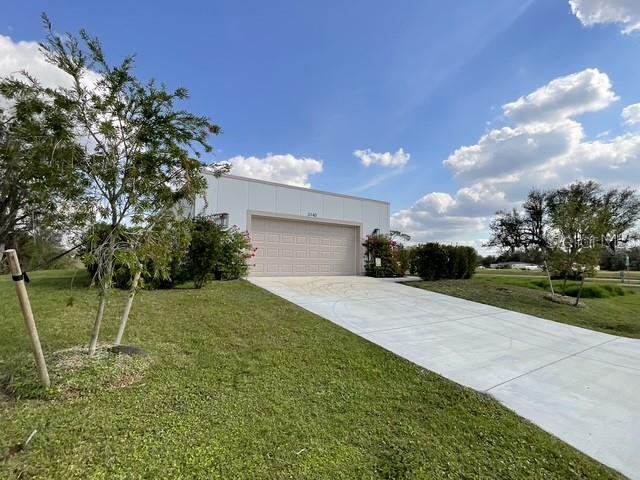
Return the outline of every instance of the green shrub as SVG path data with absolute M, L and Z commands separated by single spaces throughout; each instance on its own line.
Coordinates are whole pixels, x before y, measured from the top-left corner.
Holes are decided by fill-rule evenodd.
M 415 247 L 415 252 L 414 265 L 416 273 L 424 280 L 430 281 L 444 279 L 466 279 L 471 278 L 475 271 L 477 255 L 476 251 L 472 247 L 444 245 L 437 243 L 427 243 Z
M 212 217 L 201 216 L 192 220 L 191 233 L 191 238 L 185 259 L 177 266 L 175 275 L 177 283 L 192 280 L 196 288 L 201 288 L 208 280 L 227 280 L 236 279 L 247 275 L 248 271 L 247 261 L 253 254 L 248 234 L 240 231 L 236 227 L 226 228 L 217 224 Z
M 162 271 L 150 260 L 145 261 L 143 267 L 142 284 L 146 289 L 166 289 L 191 280 L 198 289 L 210 280 L 225 280 L 236 279 L 247 275 L 248 271 L 247 259 L 253 255 L 248 234 L 240 231 L 235 227 L 229 228 L 221 227 L 210 217 L 202 216 L 191 220 L 185 220 L 187 232 L 183 232 L 185 224 L 181 224 L 181 228 L 176 230 L 175 237 L 172 241 L 174 247 L 168 263 Z M 111 228 L 108 224 L 99 224 L 94 226 L 90 235 L 85 236 L 86 246 L 82 252 L 86 268 L 93 277 L 96 272 L 96 262 L 88 253 L 105 240 Z M 123 260 L 116 260 L 114 268 L 113 284 L 116 288 L 128 289 L 133 276 L 127 262 L 126 252 L 117 252 L 117 256 Z M 125 244 L 125 238 L 133 232 L 130 228 L 120 226 L 117 236 L 117 243 Z M 179 235 L 188 237 L 187 241 Z
M 416 249 L 415 259 L 416 273 L 424 280 L 431 281 L 448 277 L 447 268 L 447 255 L 443 247 L 437 243 L 428 243 L 423 245 L 419 245 Z
M 402 267 L 397 264 L 399 260 L 395 251 L 398 245 L 395 241 L 390 239 L 388 235 L 380 234 L 371 234 L 365 238 L 363 245 L 365 248 L 365 275 L 375 277 L 394 277 L 403 275 Z M 381 261 L 381 265 L 377 267 L 375 260 L 378 257 Z

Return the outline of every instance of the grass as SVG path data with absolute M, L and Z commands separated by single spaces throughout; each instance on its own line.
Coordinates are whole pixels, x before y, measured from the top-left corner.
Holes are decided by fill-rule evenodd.
M 556 321 L 611 334 L 635 338 L 640 338 L 640 291 L 611 284 L 593 283 L 585 285 L 581 301 L 586 308 L 580 308 L 548 301 L 544 297 L 549 288 L 546 280 L 516 276 L 486 275 L 476 275 L 474 279 L 430 282 L 413 282 L 409 284 L 420 288 L 500 307 Z M 576 296 L 577 282 L 568 282 L 567 294 Z M 562 282 L 554 280 L 554 289 L 559 293 Z
M 476 276 L 512 276 L 535 277 L 546 277 L 546 272 L 539 270 L 500 269 L 492 269 L 486 268 L 476 270 Z M 594 278 L 587 278 L 587 281 L 592 282 L 607 281 L 616 282 L 620 281 L 620 271 L 613 271 L 599 270 Z M 625 283 L 638 285 L 640 282 L 640 271 L 630 271 L 625 273 Z
M 148 364 L 120 366 L 109 353 L 94 362 L 80 359 L 73 347 L 87 343 L 96 302 L 96 292 L 85 289 L 87 277 L 69 272 L 33 273 L 29 291 L 54 380 L 64 385 L 46 393 L 37 388 L 36 373 L 25 364 L 28 345 L 13 290 L 8 277 L 0 277 L 0 371 L 4 396 L 0 401 L 0 458 L 0 478 L 78 479 L 101 478 L 330 478 L 334 479 L 483 478 L 583 478 L 621 478 L 616 474 L 524 420 L 483 394 L 464 388 L 420 368 L 320 318 L 243 281 L 216 283 L 199 290 L 143 291 L 134 305 L 126 342 L 144 347 L 149 354 Z M 120 291 L 110 303 L 102 339 L 113 339 L 124 296 Z M 34 430 L 38 432 L 23 451 L 16 447 Z

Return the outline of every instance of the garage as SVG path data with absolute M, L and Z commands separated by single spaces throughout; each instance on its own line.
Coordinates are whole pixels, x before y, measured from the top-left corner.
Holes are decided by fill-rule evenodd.
M 250 232 L 253 246 L 257 248 L 251 272 L 254 276 L 352 275 L 357 274 L 358 226 L 322 222 L 311 220 L 296 220 L 258 216 L 252 216 Z
M 218 177 L 204 170 L 207 186 L 203 196 L 197 196 L 187 215 L 195 217 L 204 216 L 224 227 L 248 232 L 251 238 L 252 246 L 257 248 L 255 256 L 249 260 L 250 276 L 305 276 L 328 275 L 360 275 L 364 269 L 364 260 L 361 245 L 364 237 L 374 232 L 388 234 L 390 230 L 390 204 L 385 201 L 317 190 L 311 188 L 237 176 L 228 174 Z

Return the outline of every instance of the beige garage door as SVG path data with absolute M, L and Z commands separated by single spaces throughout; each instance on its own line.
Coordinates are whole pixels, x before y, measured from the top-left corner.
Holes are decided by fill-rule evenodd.
M 251 222 L 251 233 L 252 243 L 257 249 L 251 274 L 256 276 L 317 275 L 354 275 L 356 271 L 356 227 L 305 221 L 297 221 L 253 216 Z

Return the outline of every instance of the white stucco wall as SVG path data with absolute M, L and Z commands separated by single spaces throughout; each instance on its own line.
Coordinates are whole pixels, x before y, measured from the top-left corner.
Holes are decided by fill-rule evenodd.
M 362 236 L 367 235 L 377 228 L 383 233 L 388 233 L 390 228 L 390 207 L 388 202 L 367 199 L 256 180 L 228 175 L 218 178 L 210 174 L 205 174 L 208 184 L 205 198 L 196 199 L 194 211 L 195 215 L 222 213 L 229 213 L 229 225 L 236 225 L 243 230 L 247 229 L 247 212 L 252 211 L 271 213 L 275 216 L 281 215 L 311 218 L 316 221 L 329 221 L 333 220 L 361 225 Z

